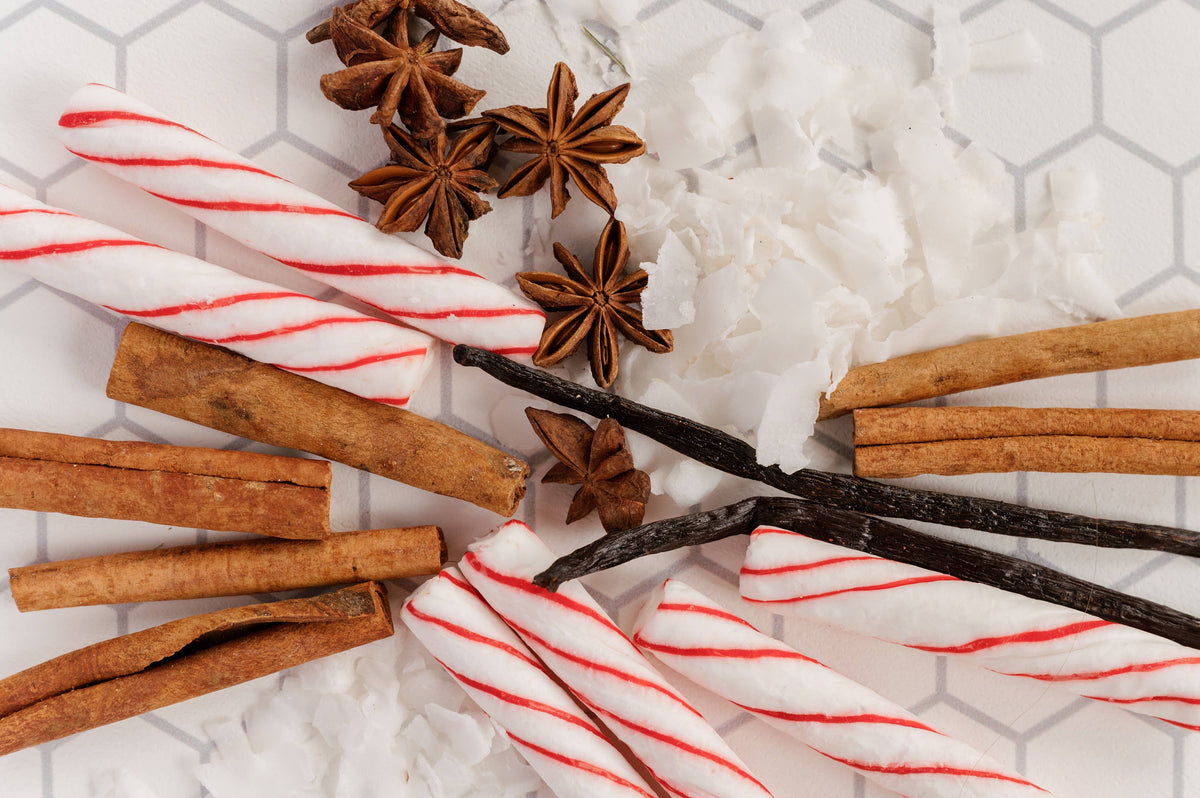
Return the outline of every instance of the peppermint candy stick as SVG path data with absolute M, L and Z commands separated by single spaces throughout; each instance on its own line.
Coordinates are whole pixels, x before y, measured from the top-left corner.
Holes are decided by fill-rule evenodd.
M 1060 685 L 1082 696 L 1107 702 L 1189 729 L 1200 730 L 1200 652 L 1148 633 L 1045 602 L 829 544 L 772 527 L 759 527 L 752 535 L 741 575 L 741 595 L 748 601 L 869 636 L 933 653 L 960 655 L 997 672 Z
M 524 523 L 513 521 L 500 526 L 490 535 L 472 544 L 459 566 L 469 582 L 565 685 L 632 750 L 670 794 L 684 798 L 766 798 L 770 795 L 701 715 L 657 672 L 578 582 L 567 583 L 554 594 L 532 585 L 531 578 L 554 560 L 553 554 Z
M 261 168 L 215 142 L 114 89 L 92 83 L 74 94 L 59 122 L 61 139 L 71 152 L 93 162 L 106 171 L 176 205 L 200 221 L 258 251 L 384 311 L 410 325 L 451 343 L 467 343 L 505 355 L 529 355 L 535 351 L 546 316 L 533 304 L 469 270 L 448 263 L 396 237 L 383 234 L 372 225 L 329 202 Z
M 559 684 L 551 677 L 510 628 L 489 607 L 455 567 L 444 568 L 437 577 L 428 580 L 406 600 L 400 615 L 406 625 L 479 706 L 508 733 L 511 740 L 559 798 L 654 798 L 654 792 Z
M 243 275 L 141 240 L 107 226 L 43 204 L 11 188 L 0 186 L 0 264 L 118 313 L 200 341 L 227 347 L 248 357 L 387 404 L 403 406 L 429 370 L 428 347 L 432 341 L 424 334 Z
M 827 757 L 852 768 L 883 787 L 913 798 L 1044 798 L 1049 793 L 1010 772 L 976 750 L 937 731 L 892 702 L 763 633 L 682 582 L 669 579 L 651 595 L 634 625 L 634 642 L 689 679 L 749 711 Z

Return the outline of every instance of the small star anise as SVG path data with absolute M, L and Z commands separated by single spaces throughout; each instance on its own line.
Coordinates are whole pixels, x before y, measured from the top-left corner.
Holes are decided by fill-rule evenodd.
M 409 43 L 406 23 L 397 25 L 390 41 L 352 18 L 342 9 L 336 9 L 330 24 L 331 36 L 340 58 L 348 68 L 321 77 L 320 86 L 326 97 L 346 109 L 359 110 L 379 106 L 371 121 L 383 125 L 390 124 L 397 111 L 414 136 L 421 139 L 431 139 L 444 129 L 443 117 L 454 119 L 467 114 L 485 93 L 470 87 L 450 77 L 460 66 L 462 49 L 434 52 L 439 33 L 432 29 L 416 46 Z
M 609 533 L 641 525 L 645 511 L 645 505 L 650 493 L 650 480 L 646 473 L 635 468 L 621 425 L 611 418 L 602 419 L 595 430 L 575 416 L 528 408 L 525 412 L 535 432 L 544 444 L 559 461 L 543 477 L 542 482 L 580 485 L 569 508 L 565 523 L 570 524 L 597 509 L 604 530 Z
M 533 358 L 534 364 L 545 367 L 556 364 L 575 352 L 586 337 L 592 373 L 598 384 L 606 388 L 612 385 L 618 372 L 619 330 L 628 339 L 656 353 L 669 352 L 674 344 L 669 330 L 649 331 L 643 325 L 641 312 L 629 306 L 638 302 L 647 282 L 647 273 L 640 269 L 630 273 L 625 272 L 629 251 L 624 224 L 611 217 L 597 244 L 591 276 L 586 273 L 578 259 L 558 243 L 554 243 L 554 254 L 566 272 L 566 276 L 548 272 L 525 272 L 515 275 L 521 290 L 531 299 L 548 310 L 566 310 L 566 314 L 556 321 L 548 322 Z
M 411 7 L 415 14 L 429 22 L 434 28 L 451 40 L 470 46 L 482 46 L 501 54 L 508 52 L 509 46 L 501 30 L 480 12 L 454 0 L 355 0 L 344 9 L 353 20 L 370 28 L 392 23 L 396 17 L 407 14 Z M 308 42 L 315 44 L 331 38 L 331 20 L 325 20 L 307 33 Z
M 562 62 L 556 65 L 548 91 L 546 109 L 533 109 L 523 106 L 512 106 L 485 112 L 484 116 L 494 120 L 514 137 L 500 146 L 504 149 L 538 155 L 516 169 L 501 189 L 498 196 L 524 196 L 534 193 L 550 179 L 553 218 L 561 213 L 570 197 L 565 185 L 569 176 L 586 197 L 612 214 L 618 201 L 602 165 L 608 163 L 623 163 L 644 152 L 644 143 L 631 129 L 610 123 L 622 107 L 630 88 L 629 83 L 591 97 L 576 114 L 575 107 L 578 91 L 573 72 Z
M 454 258 L 460 258 L 470 222 L 490 211 L 492 206 L 477 195 L 497 187 L 497 183 L 483 171 L 493 152 L 495 125 L 485 119 L 454 125 L 463 131 L 451 139 L 443 130 L 430 142 L 420 142 L 393 124 L 383 131 L 392 156 L 392 163 L 369 172 L 349 184 L 357 192 L 384 204 L 377 226 L 383 232 L 415 231 L 428 216 L 425 232 L 439 253 Z

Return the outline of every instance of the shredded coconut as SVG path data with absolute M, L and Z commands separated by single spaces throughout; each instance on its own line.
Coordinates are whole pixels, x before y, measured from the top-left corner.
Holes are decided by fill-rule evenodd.
M 510 744 L 506 734 L 491 722 L 403 627 L 398 626 L 394 637 L 295 668 L 284 676 L 277 690 L 265 693 L 243 718 L 217 720 L 204 727 L 217 748 L 209 762 L 200 766 L 197 777 L 214 798 L 382 798 L 401 794 L 409 798 L 519 798 L 539 789 L 542 781 Z M 114 781 L 104 794 L 113 798 L 140 798 L 126 779 L 121 790 Z
M 1010 187 L 1003 163 L 977 144 L 963 147 L 947 135 L 942 97 L 947 81 L 979 66 L 1007 68 L 1036 61 L 1036 42 L 1022 33 L 984 44 L 970 42 L 956 12 L 941 10 L 935 18 L 934 80 L 912 86 L 881 70 L 833 64 L 809 48 L 810 28 L 797 12 L 773 14 L 760 31 L 730 37 L 674 102 L 640 109 L 636 91 L 630 97 L 628 114 L 644 114 L 647 150 L 658 155 L 608 169 L 621 199 L 616 215 L 627 225 L 634 257 L 650 275 L 642 300 L 650 326 L 674 327 L 675 351 L 660 356 L 629 349 L 616 388 L 623 396 L 678 412 L 688 412 L 753 443 L 762 462 L 793 471 L 809 463 L 818 399 L 854 365 L 977 337 L 1120 314 L 1099 276 L 1099 191 L 1094 178 L 1082 172 L 1051 173 L 1049 205 L 1023 233 L 1014 225 Z M 638 440 L 634 457 L 651 475 L 653 489 L 686 506 L 701 500 L 720 483 L 716 478 L 685 479 L 679 457 Z M 759 160 L 738 155 L 753 133 Z

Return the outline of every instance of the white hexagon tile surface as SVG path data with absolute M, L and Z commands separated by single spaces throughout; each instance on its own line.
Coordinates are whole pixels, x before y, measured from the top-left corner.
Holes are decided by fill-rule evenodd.
M 314 286 L 71 157 L 56 141 L 53 125 L 68 94 L 86 81 L 114 84 L 355 212 L 372 211 L 343 184 L 382 159 L 362 115 L 339 111 L 321 96 L 315 81 L 336 64 L 328 47 L 309 47 L 302 34 L 329 11 L 325 0 L 0 0 L 0 181 L 160 243 L 304 290 Z M 1017 224 L 1043 199 L 1046 169 L 1079 164 L 1099 173 L 1107 201 L 1105 275 L 1130 314 L 1200 306 L 1200 93 L 1200 3 L 1181 0 L 959 0 L 951 2 L 976 40 L 1027 27 L 1044 47 L 1046 65 L 1028 73 L 971 74 L 958 82 L 953 137 L 981 142 L 1001 157 L 1012 180 Z M 1193 733 L 979 669 L 753 610 L 750 618 L 1026 774 L 1062 798 L 1182 797 L 1200 795 L 1200 739 Z M 122 320 L 0 269 L 0 426 L 267 451 L 265 447 L 105 399 L 104 385 Z M 847 63 L 873 63 L 915 79 L 927 74 L 932 14 L 926 0 L 656 0 L 640 4 L 630 43 L 649 90 L 670 91 L 704 63 L 724 36 L 761 25 L 767 11 L 790 4 L 810 19 L 816 47 Z M 0 795 L 69 798 L 91 795 L 106 772 L 128 766 L 162 798 L 204 796 L 194 768 L 212 755 L 204 721 L 235 714 L 276 681 L 269 679 L 0 759 Z M 913 480 L 914 484 L 1147 521 L 1200 528 L 1200 480 L 1042 475 Z M 568 498 L 537 481 L 550 463 L 527 431 L 511 429 L 524 402 L 480 375 L 451 367 L 444 349 L 414 408 L 529 457 L 535 474 L 519 516 L 543 530 L 556 529 Z M 0 581 L 0 674 L 7 674 L 82 645 L 239 600 L 92 608 L 19 615 L 12 606 L 6 578 Z M 680 684 L 781 798 L 883 796 L 884 792 L 689 685 Z M 0 566 L 224 538 L 215 533 L 0 510 Z M 490 514 L 335 465 L 333 519 L 337 530 L 434 522 L 447 528 L 452 556 L 498 521 Z M 1165 555 L 1082 551 L 1004 539 L 992 546 L 1199 613 L 1198 563 Z M 988 402 L 1195 407 L 1200 366 L 1183 364 L 1141 373 L 1085 375 L 989 391 L 969 398 Z M 601 604 L 627 627 L 646 590 L 667 574 L 677 574 L 731 602 L 741 543 L 725 541 L 702 549 L 647 559 L 589 581 Z M 547 247 L 530 220 L 549 214 L 545 195 L 505 202 L 473 228 L 463 264 L 512 286 L 515 271 L 548 264 Z M 463 79 L 493 90 L 483 106 L 538 104 L 560 45 L 548 28 L 508 30 L 514 51 L 503 58 L 479 50 L 467 53 Z M 596 226 L 594 212 L 573 202 L 554 236 L 572 246 L 586 239 L 570 228 Z M 563 552 L 600 531 L 593 521 L 549 535 L 552 547 Z M 502 27 L 514 9 L 540 0 L 496 0 L 481 4 Z M 829 461 L 845 470 L 845 424 L 826 437 Z M 600 87 L 595 75 L 581 64 L 582 94 Z M 650 517 L 676 509 L 656 499 Z

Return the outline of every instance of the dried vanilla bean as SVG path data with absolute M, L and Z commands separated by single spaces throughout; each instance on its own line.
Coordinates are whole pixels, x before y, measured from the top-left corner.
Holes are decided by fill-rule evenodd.
M 1063 606 L 1156 635 L 1193 648 L 1200 648 L 1200 619 L 1161 604 L 1125 594 L 1036 564 L 930 535 L 877 518 L 787 497 L 756 497 L 710 511 L 655 522 L 608 535 L 561 558 L 533 579 L 535 584 L 553 590 L 563 582 L 627 562 L 638 557 L 752 532 L 759 525 L 776 526 L 819 540 Z
M 875 482 L 858 477 L 806 469 L 787 474 L 776 466 L 758 465 L 754 449 L 742 440 L 678 415 L 661 412 L 612 394 L 589 389 L 474 347 L 459 345 L 454 348 L 454 359 L 462 365 L 478 367 L 500 381 L 556 403 L 600 418 L 608 417 L 671 448 L 723 472 L 751 479 L 822 505 L 891 518 L 915 520 L 1015 536 L 1116 548 L 1148 549 L 1193 556 L 1200 556 L 1200 533 L 1164 526 L 1102 519 L 1017 505 L 1000 501 L 918 490 Z

